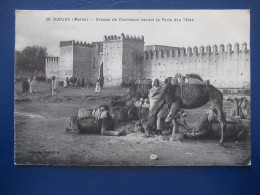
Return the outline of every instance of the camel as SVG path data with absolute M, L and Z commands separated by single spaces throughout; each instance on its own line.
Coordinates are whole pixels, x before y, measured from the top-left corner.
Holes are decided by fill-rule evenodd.
M 208 112 L 201 116 L 196 126 L 193 130 L 191 134 L 189 132 L 186 137 L 193 138 L 216 137 L 222 136 L 221 135 L 220 130 L 220 126 L 218 122 L 214 120 L 214 118 L 210 120 L 209 118 L 209 114 Z M 241 119 L 237 117 L 229 116 L 227 116 L 227 122 L 225 138 L 236 139 L 241 139 L 249 136 L 250 134 L 251 121 L 247 119 Z
M 153 126 L 156 121 L 157 114 L 166 102 L 169 107 L 169 113 L 164 122 L 168 122 L 173 121 L 174 126 L 172 132 L 172 138 L 174 139 L 176 128 L 177 123 L 176 122 L 176 115 L 180 109 L 193 109 L 198 108 L 204 105 L 209 102 L 216 108 L 219 122 L 221 127 L 221 138 L 219 144 L 222 147 L 224 140 L 224 133 L 226 125 L 226 122 L 222 107 L 223 107 L 223 96 L 221 92 L 212 85 L 208 83 L 203 83 L 203 80 L 199 77 L 196 78 L 201 82 L 197 84 L 195 83 L 185 83 L 181 82 L 182 84 L 177 83 L 171 84 L 174 82 L 168 82 L 165 88 L 161 92 L 154 104 L 150 109 L 148 121 L 145 125 L 146 135 L 149 136 Z M 193 75 L 189 75 L 190 78 L 195 78 Z M 178 74 L 174 77 L 176 82 Z
M 126 95 L 127 99 L 134 99 L 132 98 L 141 99 L 139 98 L 147 99 L 148 97 L 149 91 L 152 87 L 152 85 L 150 84 L 143 83 L 139 84 L 135 82 L 131 85 L 131 86 Z
M 70 119 L 70 125 L 66 130 L 66 132 L 70 133 L 83 134 L 99 134 L 107 136 L 119 136 L 124 134 L 124 132 L 121 132 L 113 130 L 115 126 L 115 121 L 111 115 L 107 112 L 108 106 L 104 105 L 103 105 L 99 107 L 101 108 L 91 110 L 87 110 L 86 115 L 84 118 L 79 118 L 79 116 L 72 116 Z M 93 110 L 95 110 L 95 112 L 93 115 Z

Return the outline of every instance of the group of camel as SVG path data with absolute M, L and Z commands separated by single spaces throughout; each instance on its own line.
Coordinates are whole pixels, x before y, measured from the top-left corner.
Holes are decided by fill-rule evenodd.
M 227 133 L 227 130 L 238 127 L 237 125 L 231 125 L 239 122 L 238 121 L 234 121 L 228 124 L 223 109 L 223 94 L 216 88 L 207 82 L 205 82 L 197 75 L 189 75 L 190 79 L 193 77 L 202 82 L 197 84 L 184 82 L 178 83 L 166 82 L 166 86 L 163 87 L 155 103 L 150 107 L 146 117 L 147 121 L 140 123 L 146 136 L 151 136 L 157 117 L 158 112 L 162 109 L 165 104 L 168 104 L 169 112 L 165 120 L 166 124 L 172 121 L 173 126 L 171 135 L 173 138 L 178 127 L 178 114 L 180 110 L 187 109 L 194 109 L 202 106 L 209 102 L 214 110 L 215 116 L 214 120 L 218 125 L 218 130 L 220 130 L 220 138 L 219 145 L 222 146 L 224 141 L 224 137 Z M 109 107 L 101 106 L 100 107 L 113 118 L 117 117 L 116 121 L 133 120 L 142 118 L 142 114 L 139 109 L 134 106 L 134 100 L 142 98 L 147 98 L 151 85 L 146 85 L 134 83 L 130 88 L 124 97 L 114 97 Z M 84 129 L 95 129 L 95 131 L 104 135 L 120 135 L 120 132 L 113 132 L 109 130 L 115 125 L 115 121 L 108 117 L 94 116 L 92 113 L 91 117 L 87 117 L 84 119 L 79 119 L 77 115 L 71 118 L 71 127 L 66 130 L 70 132 L 82 133 Z M 205 120 L 200 120 L 197 126 L 192 132 L 191 136 L 202 135 L 198 133 L 201 129 L 205 122 Z M 210 131 L 204 131 L 203 135 Z M 86 120 L 92 120 L 91 126 L 89 121 Z M 241 123 L 239 127 L 244 128 Z M 127 106 L 126 102 L 130 102 Z

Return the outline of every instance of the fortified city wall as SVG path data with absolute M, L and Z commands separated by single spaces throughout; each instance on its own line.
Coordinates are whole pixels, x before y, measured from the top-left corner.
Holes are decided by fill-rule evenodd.
M 46 60 L 46 66 L 45 70 L 46 74 L 46 79 L 50 79 L 53 76 L 59 75 L 61 74 L 60 65 L 60 57 L 48 57 L 44 60 Z
M 77 41 L 78 42 L 72 41 L 61 41 L 59 46 L 60 48 L 60 58 L 53 60 L 52 57 L 46 57 L 46 78 L 49 79 L 53 76 L 56 76 L 58 79 L 65 80 L 67 76 L 69 78 L 73 76 L 77 77 L 81 77 L 85 79 L 88 78 L 93 82 L 95 82 L 95 80 L 98 75 L 99 66 L 102 59 L 102 55 L 100 58 L 100 53 L 102 54 L 102 42 L 93 42 L 92 44 L 84 42 L 85 43 Z
M 125 36 L 123 32 L 120 36 L 113 35 L 109 36 L 104 36 L 103 43 L 103 47 L 104 79 L 106 86 L 119 86 L 123 83 L 127 83 L 134 79 L 137 79 L 141 77 L 141 67 L 143 58 L 144 42 L 144 36 L 139 37 L 126 35 Z
M 174 48 L 163 46 L 146 46 L 145 48 L 143 65 L 142 70 L 142 76 L 146 78 L 159 78 L 161 81 L 170 76 L 173 76 L 177 73 L 185 74 L 192 73 L 197 73 L 204 79 L 209 79 L 211 83 L 219 87 L 227 87 L 232 88 L 241 87 L 250 84 L 250 53 L 245 42 L 239 50 L 239 43 L 234 43 L 234 50 L 232 50 L 232 45 L 228 44 L 225 49 L 225 45 L 220 45 L 219 48 L 215 45 L 213 47 L 209 46 L 206 47 L 202 46 L 198 49 L 197 47 L 179 48 Z
M 131 81 L 141 77 L 141 68 L 143 60 L 144 42 L 144 37 L 142 36 L 130 36 L 122 34 L 123 36 L 123 43 L 122 70 L 122 81 L 123 83 L 127 83 Z
M 212 84 L 221 88 L 235 88 L 250 87 L 250 52 L 247 47 L 246 43 L 241 44 L 235 43 L 233 49 L 231 44 L 226 45 L 226 48 L 222 43 L 219 47 L 215 45 L 205 47 L 203 46 L 190 48 L 174 47 L 159 45 L 150 45 L 144 46 L 144 37 L 129 36 L 122 33 L 121 36 L 112 35 L 103 37 L 103 42 L 92 42 L 92 43 L 69 41 L 60 41 L 60 57 L 46 57 L 46 77 L 57 76 L 61 79 L 71 76 L 89 78 L 94 84 L 100 74 L 100 67 L 103 62 L 103 71 L 105 86 L 119 86 L 123 83 L 128 83 L 136 79 L 143 77 L 153 79 L 157 78 L 163 81 L 168 77 L 173 76 L 177 73 L 185 74 L 192 73 L 198 74 L 204 79 L 209 79 Z
M 97 79 L 100 75 L 100 67 L 103 61 L 103 42 L 93 42 L 92 45 L 92 54 L 91 71 L 91 76 L 87 78 L 90 79 L 91 83 L 95 83 Z

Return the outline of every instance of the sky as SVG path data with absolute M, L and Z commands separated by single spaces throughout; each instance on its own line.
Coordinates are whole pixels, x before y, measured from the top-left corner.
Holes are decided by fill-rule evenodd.
M 233 45 L 237 42 L 241 44 L 245 42 L 250 45 L 250 10 L 105 10 L 88 10 L 66 11 L 68 10 L 58 11 L 54 10 L 50 11 L 46 11 L 16 10 L 16 23 L 15 46 L 16 50 L 21 50 L 27 46 L 37 45 L 47 47 L 47 51 L 49 55 L 59 56 L 59 42 L 71 40 L 81 41 L 89 43 L 103 40 L 104 35 L 115 35 L 120 36 L 121 33 L 138 36 L 144 36 L 145 45 L 164 45 L 168 46 L 179 47 L 210 46 L 230 43 Z M 147 21 L 142 21 L 143 18 Z

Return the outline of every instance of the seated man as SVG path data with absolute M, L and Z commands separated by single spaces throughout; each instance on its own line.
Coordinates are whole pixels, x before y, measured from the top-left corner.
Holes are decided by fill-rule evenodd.
M 240 109 L 241 103 L 239 99 L 238 98 L 230 99 L 230 98 L 227 100 L 233 102 L 233 106 L 230 110 L 230 115 L 236 117 L 240 117 Z
M 118 136 L 123 134 L 123 132 L 113 131 L 114 125 L 114 121 L 111 116 L 108 112 L 108 110 L 107 106 L 100 106 L 100 107 L 93 109 L 89 110 L 85 110 L 85 115 L 82 110 L 81 108 L 77 116 L 71 117 L 70 122 L 70 128 L 67 128 L 66 131 L 72 133 L 77 133 L 82 134 L 80 133 L 93 134 L 98 134 L 110 136 Z
M 243 119 L 251 119 L 251 111 L 249 99 L 248 101 L 246 97 L 242 97 L 241 99 L 240 112 L 240 118 Z
M 186 112 L 183 110 L 179 110 L 177 114 L 176 115 L 175 120 L 176 118 L 176 124 L 174 124 L 173 120 L 172 123 L 165 123 L 166 127 L 166 130 L 162 132 L 162 134 L 167 136 L 168 135 L 172 135 L 172 130 L 173 132 L 174 125 L 176 125 L 176 132 L 174 133 L 187 133 L 188 130 L 190 130 L 190 128 L 187 123 L 185 119 L 186 115 Z
M 232 102 L 233 103 L 233 107 L 230 110 L 230 115 L 236 117 L 236 118 L 247 119 L 251 119 L 250 103 L 247 99 L 246 97 L 239 98 L 237 98 L 231 99 L 233 98 L 228 98 L 227 100 Z
M 217 119 L 217 112 L 215 108 L 212 108 L 211 110 L 202 115 L 197 124 L 197 125 L 193 131 L 192 134 L 187 134 L 188 137 L 198 138 L 207 137 L 217 137 L 221 136 L 221 132 L 219 123 Z M 227 116 L 226 121 L 227 123 L 225 135 L 226 138 L 235 138 L 237 139 L 245 137 L 250 134 L 250 129 L 251 125 L 250 120 L 245 119 L 241 119 L 233 116 Z

